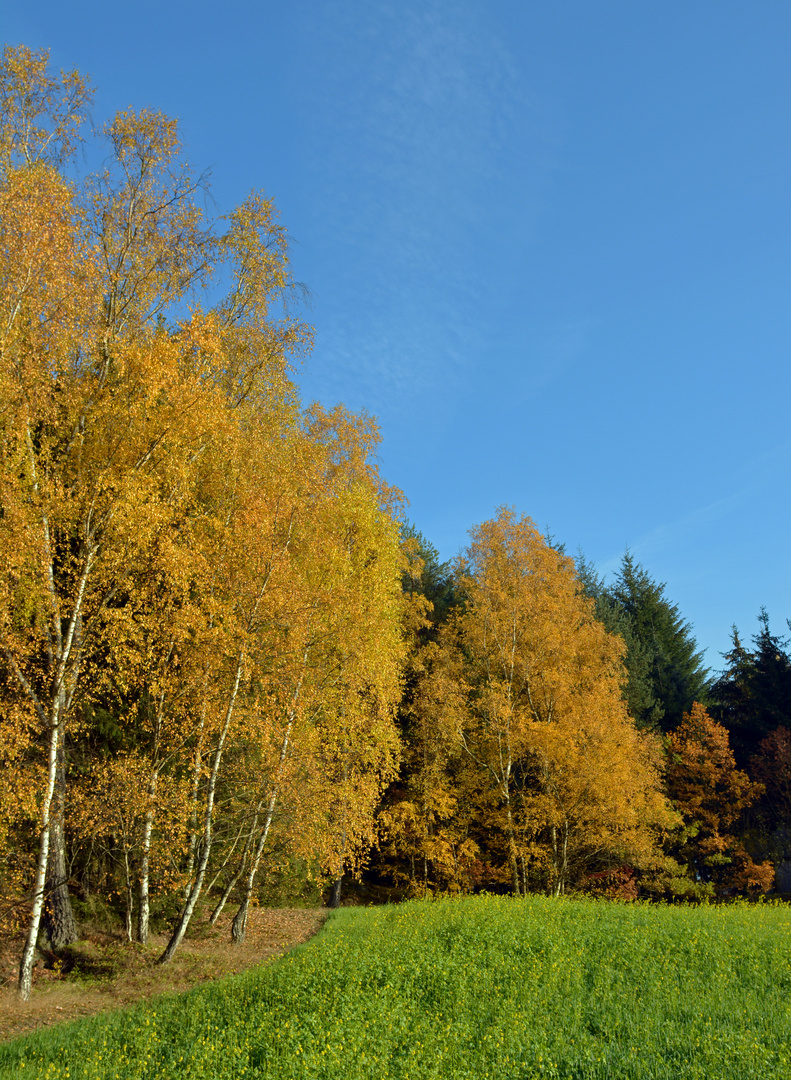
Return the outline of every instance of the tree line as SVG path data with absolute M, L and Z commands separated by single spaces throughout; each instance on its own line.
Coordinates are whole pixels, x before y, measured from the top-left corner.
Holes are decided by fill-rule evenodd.
M 735 638 L 724 675 L 712 683 L 679 612 L 629 554 L 610 588 L 583 559 L 576 564 L 510 508 L 472 530 L 469 548 L 450 568 L 403 518 L 403 497 L 377 473 L 377 425 L 367 416 L 300 402 L 292 368 L 311 348 L 311 329 L 300 320 L 285 231 L 271 200 L 255 192 L 225 218 L 206 211 L 207 179 L 190 170 L 174 121 L 151 109 L 119 113 L 95 136 L 105 164 L 85 177 L 77 167 L 91 101 L 90 83 L 77 72 L 52 73 L 46 54 L 6 47 L 0 69 L 0 723 L 0 846 L 3 926 L 23 940 L 18 989 L 27 998 L 37 948 L 60 949 L 78 936 L 74 899 L 100 895 L 120 913 L 128 939 L 147 943 L 152 903 L 170 907 L 170 939 L 160 961 L 172 959 L 197 909 L 215 922 L 231 901 L 233 939 L 242 940 L 263 867 L 297 861 L 338 900 L 342 878 L 362 868 L 412 893 L 480 888 L 693 896 L 713 890 L 770 888 L 773 862 L 784 857 L 791 753 L 788 649 L 764 621 L 752 651 Z
M 429 614 L 412 638 L 399 720 L 404 744 L 402 773 L 386 793 L 381 814 L 382 838 L 372 861 L 377 873 L 393 878 L 412 894 L 485 888 L 515 893 L 580 891 L 620 898 L 692 899 L 772 890 L 779 866 L 778 887 L 786 891 L 791 805 L 791 660 L 788 641 L 771 633 L 763 610 L 751 650 L 744 647 L 735 628 L 726 669 L 715 679 L 705 668 L 691 629 L 659 585 L 627 550 L 609 586 L 585 558 L 571 559 L 527 518 L 506 507 L 494 518 L 471 530 L 471 545 L 454 564 L 441 564 L 436 550 L 414 528 L 407 534 L 416 556 L 409 588 L 424 598 Z

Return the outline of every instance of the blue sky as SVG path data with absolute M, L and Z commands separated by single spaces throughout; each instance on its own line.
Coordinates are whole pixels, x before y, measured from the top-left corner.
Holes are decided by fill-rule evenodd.
M 4 1 L 1 18 L 5 42 L 50 48 L 53 64 L 90 73 L 97 88 L 95 119 L 101 123 L 119 108 L 153 105 L 180 119 L 190 157 L 199 169 L 210 168 L 217 210 L 224 213 L 256 187 L 273 196 L 292 238 L 295 276 L 309 287 L 317 345 L 298 377 L 306 398 L 368 410 L 381 422 L 381 470 L 410 500 L 409 517 L 447 559 L 466 543 L 466 530 L 508 502 L 607 572 L 615 568 L 627 544 L 690 622 L 711 666 L 717 669 L 733 622 L 749 637 L 763 604 L 777 633 L 791 614 L 789 462 L 791 455 L 791 4 L 780 2 L 582 0 L 300 0 L 111 4 L 80 0 L 19 5 Z

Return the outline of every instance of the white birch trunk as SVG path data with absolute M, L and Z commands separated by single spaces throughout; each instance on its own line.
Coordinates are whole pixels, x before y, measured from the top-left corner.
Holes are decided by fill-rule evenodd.
M 151 801 L 147 809 L 144 821 L 141 849 L 141 854 L 138 884 L 138 906 L 137 939 L 140 944 L 146 945 L 148 941 L 150 905 L 149 895 L 150 877 L 150 854 L 154 817 L 154 808 Z M 156 795 L 157 777 L 155 773 L 150 780 L 147 794 L 152 801 Z
M 229 730 L 235 706 L 244 665 L 245 654 L 243 649 L 238 658 L 234 682 L 215 753 L 207 787 L 207 793 L 201 849 L 194 881 L 187 897 L 178 921 L 166 948 L 157 963 L 163 964 L 170 961 L 183 938 L 190 921 L 201 892 L 212 844 L 212 819 L 216 789 L 225 741 Z
M 95 549 L 90 548 L 87 553 L 79 583 L 73 611 L 65 638 L 61 638 L 59 618 L 55 638 L 56 651 L 52 657 L 55 668 L 49 715 L 48 716 L 34 689 L 17 664 L 11 653 L 6 650 L 6 658 L 20 685 L 33 704 L 45 730 L 49 733 L 48 744 L 47 777 L 41 811 L 41 826 L 30 920 L 20 963 L 17 989 L 19 998 L 23 1001 L 29 1000 L 32 986 L 32 973 L 44 902 L 46 878 L 51 836 L 51 814 L 59 763 L 59 756 L 62 733 L 62 712 L 65 702 L 64 691 L 69 665 L 76 666 L 71 654 L 81 614 L 86 585 L 93 565 Z M 45 540 L 49 541 L 48 524 L 45 518 Z
M 279 782 L 286 760 L 295 713 L 292 711 L 283 740 L 280 753 L 276 783 L 271 793 L 260 837 L 253 856 L 245 885 L 245 889 L 242 901 L 238 910 L 233 920 L 231 933 L 233 942 L 239 944 L 244 940 L 251 897 L 255 879 L 273 819 L 279 791 Z
M 55 786 L 60 732 L 59 717 L 56 711 L 51 724 L 48 758 L 47 782 L 42 806 L 41 829 L 33 895 L 33 903 L 29 925 L 20 963 L 18 982 L 18 996 L 23 1001 L 29 1000 L 32 986 L 32 972 L 39 929 L 43 907 L 50 838 L 50 810 Z

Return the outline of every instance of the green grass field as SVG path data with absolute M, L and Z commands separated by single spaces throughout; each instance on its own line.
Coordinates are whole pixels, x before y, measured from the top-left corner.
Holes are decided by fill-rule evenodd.
M 276 963 L 180 997 L 159 1000 L 143 1008 L 74 1024 L 0 1046 L 0 1077 L 95 1078 L 315 1078 L 319 1080 L 427 1080 L 431 1078 L 615 1078 L 737 1080 L 791 1077 L 791 907 L 760 904 L 700 907 L 624 905 L 590 901 L 480 897 L 458 901 L 416 902 L 377 908 L 340 910 L 317 938 Z

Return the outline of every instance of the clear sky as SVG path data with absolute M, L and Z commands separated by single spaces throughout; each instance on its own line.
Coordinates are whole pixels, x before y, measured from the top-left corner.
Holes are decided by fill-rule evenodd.
M 316 348 L 298 376 L 305 396 L 369 411 L 380 419 L 382 472 L 410 499 L 409 517 L 447 559 L 465 545 L 467 530 L 507 502 L 609 573 L 627 546 L 688 618 L 712 668 L 719 668 L 733 622 L 749 637 L 762 604 L 778 634 L 791 614 L 789 462 L 791 455 L 791 4 L 786 0 L 279 0 L 98 2 L 94 0 L 1 2 L 3 41 L 51 50 L 53 64 L 90 73 L 97 88 L 96 123 L 122 108 L 152 105 L 180 119 L 191 160 L 210 170 L 218 212 L 228 211 L 254 187 L 274 197 L 292 239 L 295 276 L 309 287 Z

